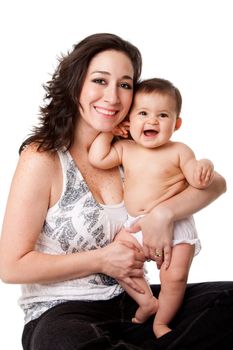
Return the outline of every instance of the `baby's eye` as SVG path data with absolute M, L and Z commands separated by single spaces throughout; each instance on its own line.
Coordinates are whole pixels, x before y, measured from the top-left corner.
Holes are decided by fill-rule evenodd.
M 92 80 L 93 82 L 101 85 L 105 85 L 106 83 L 106 81 L 105 80 L 100 78 L 97 78 Z
M 132 86 L 130 84 L 126 83 L 121 83 L 120 86 L 125 89 L 132 89 Z
M 159 117 L 164 118 L 168 117 L 168 114 L 164 113 L 161 113 L 159 116 Z
M 147 112 L 145 111 L 141 111 L 140 110 L 139 115 L 144 117 L 147 116 Z

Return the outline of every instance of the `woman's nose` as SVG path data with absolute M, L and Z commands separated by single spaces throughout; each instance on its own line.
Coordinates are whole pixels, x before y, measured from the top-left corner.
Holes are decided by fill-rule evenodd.
M 110 85 L 106 87 L 104 95 L 104 99 L 105 101 L 110 103 L 113 104 L 117 104 L 115 103 L 119 102 L 119 98 L 117 86 Z

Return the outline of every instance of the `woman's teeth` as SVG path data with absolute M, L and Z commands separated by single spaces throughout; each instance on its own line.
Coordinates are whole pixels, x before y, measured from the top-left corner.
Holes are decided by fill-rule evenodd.
M 96 107 L 95 106 L 95 110 L 99 113 L 110 116 L 112 116 L 116 114 L 116 111 L 112 111 Z

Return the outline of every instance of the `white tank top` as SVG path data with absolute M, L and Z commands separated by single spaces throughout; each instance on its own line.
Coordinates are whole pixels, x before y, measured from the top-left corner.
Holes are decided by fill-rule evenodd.
M 62 152 L 58 152 L 62 168 L 63 178 L 63 188 L 61 196 L 58 202 L 48 210 L 43 229 L 37 241 L 36 250 L 44 253 L 57 255 L 64 254 L 68 254 L 95 249 L 105 246 L 112 242 L 116 234 L 122 227 L 127 218 L 127 212 L 123 202 L 115 205 L 102 205 L 96 202 L 94 198 L 76 165 L 69 152 Z M 112 278 L 102 274 L 94 274 L 89 276 L 62 282 L 43 284 L 28 284 L 22 285 L 22 294 L 19 300 L 19 304 L 25 312 L 25 323 L 38 317 L 44 312 L 53 306 L 68 300 L 104 300 L 112 298 L 122 292 L 122 289 L 116 281 Z

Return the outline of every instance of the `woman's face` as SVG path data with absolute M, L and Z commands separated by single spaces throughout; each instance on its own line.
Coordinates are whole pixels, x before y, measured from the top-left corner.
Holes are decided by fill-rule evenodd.
M 125 53 L 112 50 L 108 50 L 100 53 L 93 57 L 89 65 L 80 96 L 79 105 L 80 103 L 80 118 L 79 123 L 86 123 L 94 129 L 98 131 L 102 131 L 106 132 L 111 130 L 124 119 L 128 112 L 132 101 L 133 93 L 133 79 L 134 73 L 131 61 Z

